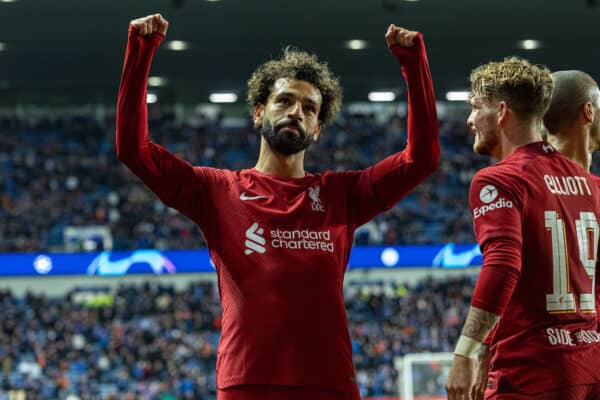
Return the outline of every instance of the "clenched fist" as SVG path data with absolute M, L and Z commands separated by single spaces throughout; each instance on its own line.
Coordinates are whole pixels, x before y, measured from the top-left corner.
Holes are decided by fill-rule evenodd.
M 414 46 L 414 40 L 418 33 L 418 32 L 405 29 L 397 26 L 391 23 L 385 35 L 385 39 L 389 48 L 390 47 L 397 45 L 408 48 Z
M 139 34 L 143 36 L 149 35 L 153 33 L 159 33 L 165 35 L 168 27 L 168 21 L 163 18 L 161 14 L 154 14 L 141 18 L 135 19 L 130 22 L 130 26 L 131 26 L 138 30 Z

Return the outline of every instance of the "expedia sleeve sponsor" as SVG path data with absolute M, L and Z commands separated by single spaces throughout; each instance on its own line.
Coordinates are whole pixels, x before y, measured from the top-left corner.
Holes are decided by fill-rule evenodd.
M 473 210 L 473 214 L 475 219 L 486 214 L 488 212 L 502 208 L 513 208 L 513 204 L 511 200 L 508 200 L 503 197 L 498 198 L 498 189 L 493 185 L 489 184 L 484 186 L 483 186 L 479 192 L 479 199 L 484 205 L 480 207 L 475 207 Z
M 474 218 L 477 218 L 484 215 L 488 212 L 502 208 L 513 208 L 513 204 L 512 201 L 503 198 L 499 198 L 496 202 L 486 205 L 479 207 L 474 208 L 473 212 Z
M 527 201 L 527 197 L 516 180 L 521 179 L 514 174 L 500 173 L 496 170 L 484 169 L 476 173 L 471 184 L 469 196 L 469 203 L 473 218 L 474 233 L 483 251 L 489 240 L 501 238 L 522 242 L 522 233 L 521 229 L 522 219 L 521 212 L 523 201 Z

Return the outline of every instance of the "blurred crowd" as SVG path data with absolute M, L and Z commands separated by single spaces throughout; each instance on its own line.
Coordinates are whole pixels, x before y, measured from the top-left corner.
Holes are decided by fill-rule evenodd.
M 43 251 L 62 251 L 65 246 L 63 234 L 65 227 L 98 225 L 108 227 L 112 235 L 114 251 L 140 248 L 183 249 L 205 247 L 202 236 L 194 224 L 178 213 L 166 207 L 123 165 L 116 159 L 114 142 L 115 130 L 114 117 L 99 118 L 91 113 L 80 115 L 63 114 L 52 118 L 19 119 L 15 118 L 0 118 L 0 229 L 0 252 Z M 474 241 L 467 201 L 468 186 L 475 171 L 490 162 L 472 153 L 472 139 L 466 130 L 464 120 L 456 121 L 441 121 L 442 158 L 439 171 L 395 207 L 359 229 L 356 234 L 356 244 L 391 244 L 466 243 Z M 250 127 L 250 118 L 239 118 L 238 123 L 232 124 L 223 119 L 198 119 L 187 121 L 159 109 L 151 109 L 150 130 L 152 139 L 193 164 L 232 169 L 250 168 L 255 164 L 261 137 Z M 335 125 L 326 129 L 318 142 L 307 152 L 306 171 L 363 169 L 406 146 L 406 120 L 395 115 L 382 121 L 369 114 L 352 115 L 346 112 Z
M 122 286 L 110 293 L 109 300 L 101 303 L 83 302 L 77 291 L 60 298 L 50 298 L 31 293 L 19 299 L 7 291 L 0 292 L 0 306 L 4 312 L 0 324 L 0 394 L 23 393 L 27 399 L 111 400 L 122 399 L 164 400 L 177 399 L 215 399 L 215 362 L 221 324 L 218 292 L 215 284 L 204 282 L 192 283 L 184 290 L 176 290 L 171 286 L 154 282 L 135 286 Z M 345 296 L 354 361 L 357 371 L 357 380 L 362 397 L 398 396 L 398 372 L 394 366 L 394 359 L 408 353 L 430 351 L 434 352 L 451 351 L 456 340 L 469 303 L 474 283 L 472 278 L 454 278 L 442 281 L 426 280 L 414 286 L 384 282 L 346 284 Z

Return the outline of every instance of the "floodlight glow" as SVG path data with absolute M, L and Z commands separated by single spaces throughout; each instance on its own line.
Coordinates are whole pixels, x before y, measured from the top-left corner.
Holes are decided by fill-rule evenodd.
M 152 76 L 148 78 L 148 86 L 154 87 L 158 87 L 166 85 L 167 82 L 166 79 L 158 76 Z
M 158 97 L 156 94 L 152 93 L 147 93 L 147 97 L 146 102 L 149 104 L 153 104 L 157 102 L 158 101 Z
M 467 101 L 469 98 L 470 92 L 466 91 L 450 91 L 446 93 L 446 100 L 449 101 Z
M 394 92 L 388 91 L 384 91 L 380 92 L 370 92 L 368 95 L 368 99 L 372 102 L 390 102 L 395 100 L 396 96 Z
M 176 51 L 180 51 L 187 50 L 189 47 L 189 43 L 184 41 L 178 40 L 174 40 L 167 43 L 167 48 L 170 50 Z
M 519 41 L 519 46 L 521 49 L 528 50 L 533 50 L 537 49 L 541 47 L 541 42 L 538 40 L 530 39 L 527 39 Z
M 212 103 L 234 103 L 237 101 L 238 97 L 235 93 L 213 93 L 209 95 L 209 101 Z
M 362 50 L 366 48 L 368 44 L 367 41 L 358 39 L 354 39 L 346 42 L 346 46 L 348 49 L 355 50 Z

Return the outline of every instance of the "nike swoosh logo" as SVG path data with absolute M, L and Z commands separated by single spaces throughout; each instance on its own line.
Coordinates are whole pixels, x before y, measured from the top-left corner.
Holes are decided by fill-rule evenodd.
M 248 201 L 262 199 L 267 199 L 270 197 L 266 196 L 249 196 L 244 192 L 240 194 L 240 199 L 244 201 Z

